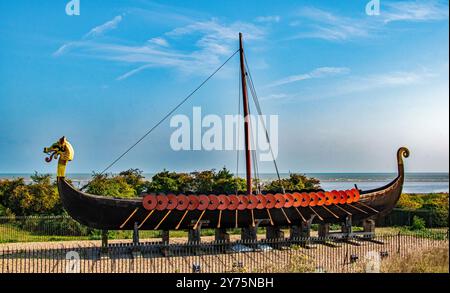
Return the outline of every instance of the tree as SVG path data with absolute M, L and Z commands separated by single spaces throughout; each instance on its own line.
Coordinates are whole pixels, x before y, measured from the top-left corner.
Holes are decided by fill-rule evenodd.
M 137 194 L 140 194 L 145 191 L 146 187 L 146 181 L 142 179 L 146 178 L 141 174 L 144 172 L 138 169 L 128 169 L 128 170 L 120 172 L 118 177 L 122 177 L 127 183 L 129 185 L 135 190 Z
M 128 198 L 136 196 L 137 192 L 131 185 L 127 183 L 125 176 L 114 176 L 109 178 L 108 174 L 99 174 L 93 173 L 93 178 L 88 185 L 87 192 L 92 194 L 108 196 L 113 197 L 117 197 Z
M 281 192 L 285 190 L 297 191 L 305 189 L 309 190 L 318 189 L 320 188 L 320 182 L 317 178 L 308 177 L 303 174 L 291 173 L 289 178 L 284 178 L 280 180 L 275 180 L 263 185 L 263 190 L 267 192 Z

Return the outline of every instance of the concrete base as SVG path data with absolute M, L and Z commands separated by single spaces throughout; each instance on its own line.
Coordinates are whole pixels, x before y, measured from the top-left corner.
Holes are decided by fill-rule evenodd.
M 375 233 L 375 221 L 370 219 L 366 220 L 364 220 L 363 223 L 363 230 L 364 232 L 368 232 Z
M 345 222 L 341 224 L 341 232 L 348 235 L 352 234 L 352 220 L 351 216 L 347 216 Z
M 329 236 L 330 230 L 330 224 L 328 223 L 322 223 L 324 224 L 319 224 L 318 232 L 318 236 L 321 238 L 324 238 Z
M 199 243 L 201 240 L 200 233 L 200 229 L 189 229 L 188 232 L 188 243 Z
M 266 228 L 266 239 L 283 239 L 284 237 L 284 232 L 278 227 L 274 227 L 270 226 Z
M 241 240 L 257 240 L 257 229 L 254 227 L 249 227 L 247 228 L 242 228 L 241 231 Z
M 218 228 L 216 229 L 215 230 L 215 241 L 222 242 L 229 242 L 230 240 L 230 235 L 227 233 L 225 228 Z

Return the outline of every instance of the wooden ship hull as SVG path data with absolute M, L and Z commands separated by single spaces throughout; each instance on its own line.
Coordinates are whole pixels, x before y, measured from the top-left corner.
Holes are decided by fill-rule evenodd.
M 405 148 L 400 148 L 397 153 L 398 167 L 398 176 L 390 183 L 377 189 L 360 191 L 360 198 L 357 202 L 342 204 L 319 205 L 303 207 L 286 207 L 266 209 L 220 210 L 198 210 L 159 209 L 147 210 L 143 205 L 143 197 L 128 199 L 121 199 L 88 194 L 77 190 L 68 183 L 63 176 L 58 179 L 58 187 L 63 205 L 69 215 L 82 224 L 92 228 L 108 230 L 132 230 L 136 223 L 140 230 L 157 230 L 191 229 L 201 222 L 202 227 L 217 228 L 238 228 L 250 227 L 256 224 L 261 227 L 268 226 L 286 226 L 299 225 L 306 220 L 315 223 L 341 223 L 350 215 L 352 222 L 356 223 L 366 219 L 374 219 L 385 215 L 393 209 L 401 195 L 404 179 L 403 157 L 408 157 L 409 151 Z

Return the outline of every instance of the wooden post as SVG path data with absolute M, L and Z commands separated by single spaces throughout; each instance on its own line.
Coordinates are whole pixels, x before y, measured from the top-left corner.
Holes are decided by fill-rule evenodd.
M 169 244 L 169 230 L 162 230 L 161 232 L 162 242 L 165 244 Z

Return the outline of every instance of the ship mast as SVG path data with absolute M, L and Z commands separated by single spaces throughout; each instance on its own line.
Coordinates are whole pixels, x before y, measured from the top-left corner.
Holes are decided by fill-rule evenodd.
M 250 131 L 249 127 L 250 123 L 249 108 L 246 79 L 246 72 L 244 58 L 244 54 L 242 37 L 242 33 L 239 33 L 239 43 L 240 59 L 241 79 L 243 99 L 244 128 L 245 142 L 246 171 L 247 194 L 252 194 L 252 188 L 251 165 L 251 161 L 250 140 Z

